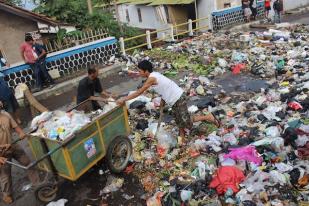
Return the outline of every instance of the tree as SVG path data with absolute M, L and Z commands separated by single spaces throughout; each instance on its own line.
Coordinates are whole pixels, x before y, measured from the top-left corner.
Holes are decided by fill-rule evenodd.
M 6 0 L 6 2 L 11 4 L 14 5 L 19 6 L 23 6 L 23 1 L 21 0 Z
M 101 11 L 103 10 L 94 9 L 93 14 L 89 14 L 87 0 L 40 0 L 40 6 L 34 10 L 36 12 L 41 13 L 54 18 L 60 21 L 70 23 L 76 26 L 79 30 L 86 30 L 91 29 L 95 30 L 101 28 L 109 31 L 109 34 L 118 38 L 122 36 L 125 37 L 129 37 L 137 35 L 141 33 L 139 29 L 134 28 L 119 24 L 111 13 Z M 92 4 L 103 3 L 103 0 L 92 0 Z

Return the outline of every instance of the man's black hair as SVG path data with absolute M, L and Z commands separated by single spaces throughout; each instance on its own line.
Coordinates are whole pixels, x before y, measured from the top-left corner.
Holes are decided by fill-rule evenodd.
M 33 37 L 29 35 L 27 35 L 26 34 L 25 39 L 26 42 L 33 41 Z
M 89 75 L 93 74 L 97 72 L 97 66 L 95 65 L 91 65 L 88 69 L 88 75 Z
M 148 71 L 150 73 L 154 72 L 153 71 L 153 66 L 151 62 L 147 60 L 142 60 L 142 61 L 138 63 L 138 68 L 144 71 Z

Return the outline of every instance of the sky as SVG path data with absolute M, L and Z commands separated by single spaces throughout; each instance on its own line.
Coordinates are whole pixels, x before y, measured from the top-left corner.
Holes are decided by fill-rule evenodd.
M 29 10 L 33 10 L 36 6 L 33 2 L 34 1 L 29 0 L 25 0 L 25 4 L 24 8 L 25 8 Z

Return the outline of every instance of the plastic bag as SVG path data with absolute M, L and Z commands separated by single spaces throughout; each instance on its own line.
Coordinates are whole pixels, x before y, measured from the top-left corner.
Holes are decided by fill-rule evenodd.
M 31 127 L 32 129 L 36 129 L 40 124 L 47 121 L 52 118 L 53 113 L 51 112 L 43 112 L 41 115 L 37 116 L 32 120 Z
M 259 155 L 256 150 L 254 146 L 244 146 L 246 147 L 234 148 L 229 149 L 230 151 L 228 154 L 224 155 L 224 158 L 230 158 L 236 160 L 244 160 L 255 163 L 255 164 L 260 165 L 263 161 L 263 160 Z
M 219 58 L 218 61 L 219 66 L 223 68 L 226 68 L 228 64 L 226 60 L 221 58 Z
M 117 107 L 117 104 L 114 102 L 109 102 L 108 104 L 104 105 L 103 110 L 103 114 L 104 114 L 108 112 Z
M 232 73 L 234 74 L 238 74 L 242 71 L 240 70 L 244 70 L 246 67 L 246 65 L 244 64 L 236 64 L 236 65 L 232 67 Z
M 199 110 L 197 106 L 193 105 L 192 104 L 189 108 L 188 106 L 188 111 L 191 115 L 192 114 L 196 112 Z
M 149 98 L 145 96 L 141 95 L 142 96 L 139 96 L 134 99 L 132 99 L 126 102 L 127 109 L 128 108 L 130 108 L 130 104 L 136 101 L 146 102 L 145 103 L 151 102 L 151 98 Z M 133 91 L 134 92 L 130 92 L 129 95 L 135 92 Z
M 69 201 L 66 199 L 59 199 L 58 201 L 54 202 L 54 201 L 47 204 L 46 206 L 63 206 Z
M 293 101 L 294 102 L 289 102 L 288 105 L 291 109 L 296 110 L 296 111 L 299 110 L 303 109 L 302 105 L 300 103 Z
M 281 162 L 282 163 L 275 163 L 275 166 L 279 171 L 284 173 L 289 171 L 293 170 L 293 167 L 292 166 Z
M 113 176 L 110 176 L 107 182 L 111 182 L 103 188 L 102 193 L 105 194 L 117 191 L 123 186 L 124 180 L 123 178 L 117 178 Z
M 226 133 L 223 137 L 224 142 L 227 142 L 231 144 L 231 145 L 235 145 L 239 142 L 238 141 L 234 135 L 235 134 L 229 133 L 227 135 Z
M 206 166 L 204 162 L 199 161 L 199 162 L 196 163 L 198 167 L 199 175 L 200 179 L 205 180 L 206 174 Z
M 242 62 L 247 60 L 248 59 L 248 55 L 243 53 L 238 52 L 234 50 L 232 54 L 232 61 L 237 62 Z
M 275 120 L 279 121 L 281 120 L 280 118 L 276 116 L 276 113 L 282 110 L 282 107 L 273 105 L 268 106 L 266 109 L 263 110 L 262 114 L 269 120 Z
M 202 85 L 199 85 L 196 89 L 196 93 L 200 95 L 205 95 L 205 91 Z
M 270 177 L 270 175 L 268 173 L 260 171 L 258 171 L 251 176 L 248 176 L 246 180 L 243 183 L 243 184 L 248 191 L 252 193 L 259 194 L 260 192 L 265 190 L 265 186 L 269 184 L 268 183 L 267 181 Z
M 159 123 L 149 123 L 148 128 L 145 130 L 145 134 L 150 137 L 154 137 L 155 134 L 157 130 L 158 124 Z M 159 130 L 160 132 L 160 130 L 164 130 L 164 123 L 161 123 Z
M 206 77 L 202 76 L 199 76 L 199 80 L 202 85 L 206 85 L 210 84 L 210 80 Z
M 265 133 L 267 137 L 273 137 L 271 138 L 279 137 L 280 135 L 279 128 L 275 126 L 270 127 L 266 128 Z
M 260 96 L 256 99 L 255 103 L 259 106 L 260 106 L 268 99 L 264 96 Z
M 188 190 L 182 190 L 180 194 L 181 200 L 184 202 L 190 200 L 192 197 L 193 192 Z
M 302 147 L 306 145 L 306 144 L 309 140 L 309 137 L 306 135 L 298 135 L 298 137 L 295 142 L 298 147 Z
M 164 193 L 159 191 L 160 192 L 156 192 L 155 195 L 148 199 L 147 198 L 146 205 L 149 206 L 162 206 L 161 201 L 161 199 L 164 195 Z
M 269 174 L 270 174 L 270 178 L 273 183 L 280 183 L 278 184 L 283 185 L 287 184 L 288 179 L 285 175 L 281 173 L 276 170 L 271 170 Z
M 175 147 L 177 144 L 177 140 L 174 138 L 173 138 L 171 134 L 167 132 L 163 129 L 160 129 L 157 135 L 158 144 L 157 145 L 157 152 L 160 157 L 160 158 L 164 158 L 166 156 L 170 149 L 171 148 Z

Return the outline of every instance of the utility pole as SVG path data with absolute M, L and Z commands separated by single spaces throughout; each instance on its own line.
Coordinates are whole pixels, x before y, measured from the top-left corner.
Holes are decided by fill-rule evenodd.
M 88 11 L 91 16 L 93 14 L 92 1 L 93 0 L 87 0 L 88 10 Z

